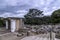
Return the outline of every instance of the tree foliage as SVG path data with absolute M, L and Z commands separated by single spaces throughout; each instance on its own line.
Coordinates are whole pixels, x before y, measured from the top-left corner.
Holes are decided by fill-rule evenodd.
M 29 9 L 29 12 L 23 17 L 28 18 L 33 18 L 38 16 L 42 16 L 43 14 L 42 13 L 43 11 L 36 9 Z
M 43 16 L 42 11 L 43 13 L 43 11 L 36 9 L 30 9 L 28 13 L 24 16 L 25 18 L 25 23 L 28 24 L 35 24 L 35 25 L 39 24 L 37 25 L 42 24 L 47 24 L 51 23 L 51 17 L 49 16 Z
M 52 19 L 52 23 L 60 23 L 60 9 L 57 10 L 56 10 L 52 13 L 51 17 Z
M 41 24 L 51 24 L 51 16 L 45 16 L 42 18 L 42 22 L 44 23 Z
M 25 16 L 25 23 L 30 24 L 53 24 L 60 23 L 60 9 L 56 10 L 51 14 L 53 15 L 47 16 L 43 16 L 42 12 L 44 12 L 37 9 L 30 9 L 29 11 Z
M 4 20 L 1 20 L 0 18 L 0 27 L 5 26 Z
M 41 22 L 40 18 L 43 14 L 42 13 L 43 11 L 36 9 L 29 9 L 29 12 L 24 16 L 25 18 L 25 23 L 28 24 L 40 24 L 41 23 L 40 20 Z

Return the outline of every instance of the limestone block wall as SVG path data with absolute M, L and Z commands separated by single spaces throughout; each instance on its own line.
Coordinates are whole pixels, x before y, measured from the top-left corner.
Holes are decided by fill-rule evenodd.
M 20 26 L 20 20 L 16 20 L 16 30 L 17 32 Z
M 22 20 L 23 19 L 17 19 L 16 22 L 16 31 L 17 31 L 21 28 L 23 28 L 23 24 L 24 24 Z

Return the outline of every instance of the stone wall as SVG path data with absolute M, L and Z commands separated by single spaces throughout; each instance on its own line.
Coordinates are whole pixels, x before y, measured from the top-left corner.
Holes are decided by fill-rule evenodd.
M 56 28 L 60 27 L 60 24 L 55 24 L 57 25 L 26 25 L 23 27 L 30 29 L 28 28 L 32 29 L 36 29 L 35 28 L 39 30 L 41 29 L 50 31 L 51 30 L 56 31 L 57 30 L 58 32 L 58 29 Z

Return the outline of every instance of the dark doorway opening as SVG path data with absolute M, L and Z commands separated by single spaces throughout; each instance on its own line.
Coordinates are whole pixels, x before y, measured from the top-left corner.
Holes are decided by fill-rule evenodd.
M 11 30 L 11 22 L 12 21 L 8 20 L 8 30 Z

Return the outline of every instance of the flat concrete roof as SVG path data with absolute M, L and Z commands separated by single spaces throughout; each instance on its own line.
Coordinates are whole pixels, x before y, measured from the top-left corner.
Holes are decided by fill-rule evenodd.
M 4 20 L 3 19 L 5 20 L 10 19 L 25 19 L 23 18 L 15 17 L 11 17 L 3 18 L 5 17 L 0 17 L 0 19 Z

